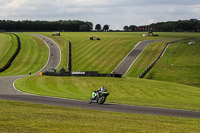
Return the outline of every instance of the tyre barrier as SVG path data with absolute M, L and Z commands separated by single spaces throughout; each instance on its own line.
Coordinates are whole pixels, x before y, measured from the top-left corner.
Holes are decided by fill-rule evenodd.
M 1 68 L 0 67 L 0 72 L 2 72 L 9 68 L 9 67 L 18 54 L 21 48 L 21 44 L 20 39 L 16 34 L 12 33 L 13 36 L 14 34 L 17 38 L 18 46 L 14 54 L 13 55 L 5 65 Z
M 180 42 L 182 41 L 195 40 L 200 39 L 198 38 L 190 38 L 188 39 L 183 39 L 170 42 L 166 43 L 165 46 L 155 61 L 144 70 L 138 77 L 139 78 L 143 78 L 151 69 L 159 60 L 164 53 L 164 52 L 167 48 L 169 44 Z

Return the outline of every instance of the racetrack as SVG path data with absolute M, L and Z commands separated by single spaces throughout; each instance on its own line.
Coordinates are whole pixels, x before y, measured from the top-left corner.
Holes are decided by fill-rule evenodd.
M 55 98 L 43 96 L 38 96 L 24 93 L 17 90 L 13 87 L 13 84 L 16 79 L 26 76 L 21 75 L 20 76 L 16 76 L 0 77 L 0 99 L 12 100 L 19 101 L 29 102 L 42 104 L 46 104 L 58 106 L 72 107 L 88 109 L 96 110 L 109 111 L 120 112 L 129 113 L 148 114 L 152 115 L 171 116 L 183 117 L 194 118 L 200 118 L 200 112 L 190 111 L 172 109 L 158 108 L 153 107 L 135 106 L 126 105 L 112 104 L 105 104 L 101 105 L 95 104 L 90 104 L 89 105 L 87 101 L 74 100 L 58 98 Z M 40 71 L 44 71 L 46 70 L 50 67 L 51 68 L 55 68 L 59 65 L 60 61 L 60 50 L 55 43 L 50 39 L 49 38 L 38 35 L 34 35 L 45 41 L 45 42 L 48 46 L 50 50 L 50 54 L 48 62 L 44 68 Z M 152 41 L 146 41 L 145 44 L 147 45 Z M 140 44 L 144 44 L 139 42 L 138 47 Z M 142 51 L 145 47 L 141 49 Z

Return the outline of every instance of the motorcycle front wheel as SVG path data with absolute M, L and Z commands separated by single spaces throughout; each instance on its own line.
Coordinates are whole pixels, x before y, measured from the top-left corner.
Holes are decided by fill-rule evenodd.
M 89 104 L 93 103 L 92 102 L 92 98 L 89 99 Z

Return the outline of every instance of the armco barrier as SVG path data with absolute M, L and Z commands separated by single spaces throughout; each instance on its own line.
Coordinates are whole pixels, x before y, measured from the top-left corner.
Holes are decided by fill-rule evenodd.
M 12 33 L 14 35 L 17 37 L 18 45 L 18 47 L 13 55 L 5 65 L 1 68 L 0 67 L 0 72 L 2 72 L 9 68 L 9 67 L 15 58 L 18 54 L 21 48 L 21 44 L 20 39 L 16 34 Z
M 159 60 L 163 54 L 166 49 L 167 49 L 168 45 L 174 43 L 184 41 L 191 40 L 195 40 L 200 38 L 191 38 L 189 39 L 183 39 L 170 42 L 166 43 L 165 46 L 157 58 L 151 65 L 146 68 L 148 69 L 144 69 L 146 70 L 142 72 L 138 77 L 139 78 L 143 78 L 151 69 Z

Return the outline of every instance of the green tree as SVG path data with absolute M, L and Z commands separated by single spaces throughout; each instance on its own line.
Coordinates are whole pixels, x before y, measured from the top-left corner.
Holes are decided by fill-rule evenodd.
M 129 27 L 127 26 L 125 26 L 123 27 L 124 31 L 129 31 Z
M 96 32 L 97 31 L 100 31 L 101 29 L 101 25 L 99 24 L 98 23 L 95 27 Z
M 130 25 L 129 28 L 130 31 L 135 31 L 135 27 L 136 28 L 138 27 L 134 25 Z
M 105 31 L 105 32 L 109 30 L 109 26 L 106 24 L 105 26 L 104 24 L 103 31 Z

